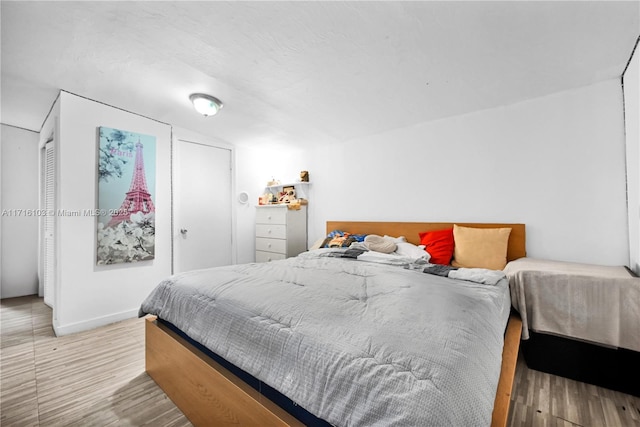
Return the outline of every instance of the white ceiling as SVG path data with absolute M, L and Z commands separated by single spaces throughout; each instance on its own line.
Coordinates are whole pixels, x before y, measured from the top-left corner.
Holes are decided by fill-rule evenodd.
M 1 1 L 1 122 L 38 131 L 60 89 L 237 144 L 272 142 L 300 144 L 337 142 L 423 122 L 516 102 L 621 76 L 640 32 L 639 1 L 499 2 L 186 2 L 54 2 Z M 215 117 L 203 118 L 192 109 L 187 95 L 202 91 L 222 99 L 226 107 Z

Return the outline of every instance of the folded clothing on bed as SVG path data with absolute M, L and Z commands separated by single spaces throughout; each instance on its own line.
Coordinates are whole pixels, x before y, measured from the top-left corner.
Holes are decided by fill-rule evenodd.
M 428 264 L 422 271 L 426 273 L 455 279 L 469 281 L 481 284 L 492 285 L 498 284 L 500 280 L 505 279 L 505 272 L 498 270 L 493 270 L 481 268 L 462 268 L 445 265 L 435 264 Z
M 423 270 L 424 273 L 432 274 L 444 277 L 448 277 L 450 272 L 459 268 L 448 265 L 436 264 L 428 264 Z

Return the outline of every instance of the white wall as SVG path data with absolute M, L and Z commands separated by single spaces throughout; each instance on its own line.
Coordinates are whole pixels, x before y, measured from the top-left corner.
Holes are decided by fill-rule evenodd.
M 528 256 L 569 261 L 619 265 L 628 264 L 627 225 L 622 97 L 619 80 L 615 79 L 579 89 L 559 93 L 521 103 L 399 129 L 355 140 L 345 144 L 318 148 L 309 154 L 314 196 L 310 201 L 310 241 L 324 234 L 325 220 L 461 221 L 468 222 L 523 222 L 527 227 Z
M 58 162 L 59 169 L 58 194 L 58 209 L 78 211 L 97 208 L 96 173 L 98 127 L 104 126 L 156 136 L 156 156 L 157 168 L 155 205 L 156 209 L 156 251 L 154 260 L 130 264 L 120 264 L 108 266 L 96 266 L 96 219 L 90 216 L 84 217 L 57 216 L 57 242 L 58 270 L 54 311 L 54 329 L 59 336 L 136 316 L 141 302 L 160 281 L 169 276 L 171 269 L 170 196 L 170 156 L 171 126 L 161 123 L 64 92 L 60 95 Z
M 636 51 L 623 77 L 625 110 L 626 157 L 627 165 L 627 177 L 629 232 L 630 260 L 630 266 L 636 274 L 640 274 L 640 122 L 640 54 Z
M 34 294 L 38 294 L 38 278 L 37 274 L 38 256 L 38 219 L 36 215 L 38 207 L 39 183 L 38 133 L 2 124 L 0 141 L 1 151 L 1 167 L 2 179 L 1 198 L 2 216 L 1 235 L 2 257 L 1 261 L 0 298 L 8 298 Z

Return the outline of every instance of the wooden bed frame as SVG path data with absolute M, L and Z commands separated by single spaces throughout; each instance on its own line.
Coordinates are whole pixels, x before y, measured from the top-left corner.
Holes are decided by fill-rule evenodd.
M 145 335 L 146 349 L 145 353 L 146 371 L 195 426 L 304 426 L 298 420 L 198 349 L 152 316 L 148 316 L 145 323 Z M 520 341 L 521 323 L 519 316 L 512 314 L 507 325 L 500 378 L 495 399 L 491 427 L 503 427 L 507 425 L 512 387 Z M 418 233 L 452 227 L 454 223 L 376 222 L 347 222 L 329 221 L 327 225 L 327 232 L 338 229 L 356 234 L 361 233 L 398 236 L 404 235 L 410 243 L 419 244 Z M 491 224 L 455 223 L 462 226 L 485 228 L 512 227 L 508 248 L 508 261 L 525 256 L 525 224 Z

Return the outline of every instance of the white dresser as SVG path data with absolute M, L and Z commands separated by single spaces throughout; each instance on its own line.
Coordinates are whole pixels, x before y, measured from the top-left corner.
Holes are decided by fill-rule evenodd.
M 291 210 L 285 205 L 267 205 L 256 207 L 256 262 L 265 262 L 295 256 L 307 250 L 307 207 L 303 205 L 300 210 Z

